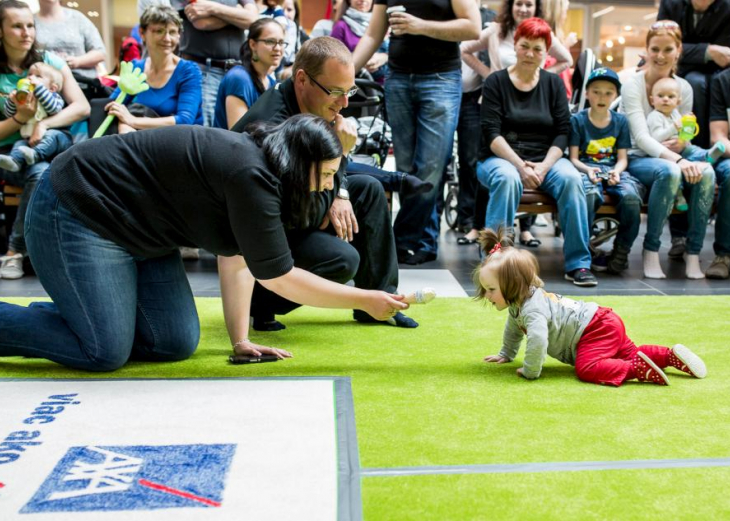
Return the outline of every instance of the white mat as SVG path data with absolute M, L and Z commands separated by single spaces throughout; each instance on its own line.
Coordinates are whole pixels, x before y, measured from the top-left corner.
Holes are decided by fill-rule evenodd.
M 0 520 L 93 520 L 227 520 L 338 519 L 338 467 L 351 477 L 352 455 L 338 453 L 338 430 L 334 379 L 199 380 L 0 381 Z M 349 519 L 340 506 L 339 519 Z
M 399 272 L 399 293 L 406 295 L 419 289 L 426 287 L 431 287 L 435 289 L 438 297 L 468 297 L 468 295 L 450 271 L 446 269 L 401 269 Z

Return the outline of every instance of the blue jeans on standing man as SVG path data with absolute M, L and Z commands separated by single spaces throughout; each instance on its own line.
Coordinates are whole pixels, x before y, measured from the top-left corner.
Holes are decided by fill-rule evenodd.
M 391 71 L 385 84 L 386 104 L 389 122 L 392 129 L 394 151 L 397 170 L 415 175 L 424 181 L 431 182 L 435 188 L 426 193 L 403 198 L 394 226 L 396 245 L 399 251 L 423 251 L 438 254 L 439 222 L 435 203 L 438 196 L 438 186 L 453 145 L 453 136 L 456 128 L 461 100 L 461 69 L 453 71 L 429 74 L 410 74 Z
M 211 66 L 209 62 L 208 64 L 197 64 L 201 71 L 202 77 L 202 109 L 205 127 L 214 127 L 215 108 L 220 84 L 226 73 L 224 69 Z
M 645 251 L 658 252 L 661 245 L 660 239 L 664 225 L 672 211 L 677 191 L 683 176 L 679 165 L 668 160 L 648 157 L 631 157 L 629 165 L 630 173 L 649 189 L 647 227 L 643 247 Z M 714 169 L 709 165 L 703 172 L 702 179 L 696 184 L 684 183 L 684 191 L 689 207 L 687 214 L 689 223 L 686 247 L 687 253 L 696 255 L 701 251 L 705 236 L 714 193 L 715 179 Z M 689 153 L 685 158 L 691 161 L 704 161 L 706 152 L 702 149 L 697 148 L 697 152 Z
M 200 332 L 197 311 L 179 252 L 175 250 L 163 257 L 148 259 L 135 257 L 115 243 L 101 237 L 76 219 L 58 200 L 46 173 L 38 183 L 26 215 L 26 238 L 36 273 L 53 302 L 37 302 L 28 307 L 0 303 L 0 356 L 25 356 L 46 358 L 72 368 L 95 371 L 112 371 L 124 365 L 130 357 L 151 361 L 173 361 L 187 359 L 196 350 Z
M 560 158 L 547 173 L 539 188 L 553 197 L 557 203 L 560 223 L 563 230 L 564 241 L 563 248 L 565 264 L 564 271 L 568 273 L 581 268 L 590 269 L 591 257 L 589 246 L 589 238 L 590 226 L 588 222 L 585 194 L 580 174 L 568 159 Z M 487 188 L 490 194 L 487 210 L 485 226 L 496 231 L 500 226 L 512 228 L 516 213 L 523 191 L 523 184 L 519 173 L 514 165 L 504 159 L 494 156 L 477 164 L 477 176 L 480 183 Z

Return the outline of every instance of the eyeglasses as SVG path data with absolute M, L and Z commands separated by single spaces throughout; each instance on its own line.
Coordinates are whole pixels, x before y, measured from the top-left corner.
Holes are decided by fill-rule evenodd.
M 661 20 L 654 23 L 650 25 L 650 30 L 656 30 L 664 28 L 667 29 L 678 29 L 680 25 L 676 22 L 671 20 Z
M 354 96 L 358 91 L 358 89 L 355 85 L 346 91 L 339 89 L 328 89 L 315 80 L 310 74 L 305 71 L 305 73 L 314 84 L 316 85 L 331 98 L 335 99 L 344 96 L 348 98 L 348 99 Z
M 273 49 L 277 46 L 281 47 L 282 49 L 286 49 L 289 43 L 283 40 L 263 39 L 258 39 L 260 40 L 255 40 L 256 42 L 260 42 Z

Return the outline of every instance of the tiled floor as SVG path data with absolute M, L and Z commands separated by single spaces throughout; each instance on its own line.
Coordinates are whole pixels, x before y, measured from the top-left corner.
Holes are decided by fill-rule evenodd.
M 669 260 L 666 256 L 670 241 L 668 231 L 662 239 L 661 261 L 668 278 L 664 280 L 643 279 L 641 268 L 641 241 L 643 237 L 643 228 L 630 257 L 630 269 L 621 276 L 598 275 L 599 285 L 594 288 L 580 288 L 563 279 L 562 239 L 554 238 L 552 226 L 533 228 L 533 233 L 542 241 L 542 245 L 532 250 L 537 256 L 541 266 L 542 279 L 552 291 L 573 295 L 730 295 L 730 280 L 688 280 L 684 278 L 683 263 Z M 415 267 L 401 266 L 401 292 L 405 293 L 424 286 L 435 286 L 440 296 L 456 296 L 473 295 L 474 287 L 471 278 L 472 271 L 478 262 L 478 252 L 476 246 L 460 246 L 455 243 L 459 234 L 444 228 L 441 235 L 439 260 Z M 200 261 L 185 262 L 194 293 L 198 296 L 220 296 L 215 258 L 211 255 L 204 253 Z M 27 276 L 19 280 L 0 280 L 0 297 L 19 296 L 44 296 L 45 292 L 35 276 Z M 713 258 L 712 245 L 714 238 L 714 226 L 709 226 L 701 258 L 703 267 L 708 267 Z

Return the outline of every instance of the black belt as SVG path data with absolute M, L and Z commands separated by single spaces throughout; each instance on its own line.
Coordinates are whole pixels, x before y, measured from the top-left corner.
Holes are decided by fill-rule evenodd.
M 237 65 L 241 64 L 240 60 L 230 59 L 223 60 L 215 59 L 211 59 L 183 53 L 181 56 L 183 59 L 195 62 L 201 64 L 208 65 L 208 64 L 212 67 L 223 69 L 225 72 Z

